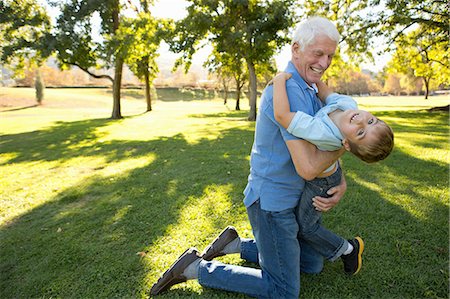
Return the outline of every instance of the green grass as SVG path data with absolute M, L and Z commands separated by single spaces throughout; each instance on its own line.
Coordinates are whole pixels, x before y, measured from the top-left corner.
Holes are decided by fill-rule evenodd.
M 220 99 L 203 101 L 156 101 L 153 112 L 144 114 L 145 104 L 137 95 L 125 97 L 122 103 L 124 119 L 115 121 L 109 119 L 112 99 L 106 90 L 86 90 L 48 89 L 44 106 L 0 112 L 0 298 L 146 298 L 153 283 L 185 248 L 195 246 L 202 250 L 226 225 L 234 225 L 244 237 L 251 237 L 251 230 L 242 201 L 242 191 L 245 187 L 249 170 L 249 156 L 255 124 L 245 121 L 247 111 L 233 112 L 234 102 L 224 106 Z M 391 156 L 381 163 L 368 166 L 346 154 L 343 160 L 349 189 L 341 203 L 325 216 L 324 224 L 345 237 L 361 235 L 366 243 L 363 269 L 359 275 L 351 277 L 344 276 L 341 262 L 326 263 L 322 275 L 302 275 L 302 298 L 448 298 L 449 217 L 448 168 L 450 160 L 448 148 L 448 113 L 437 112 L 429 113 L 424 108 L 447 105 L 449 98 L 435 97 L 431 99 L 386 97 L 382 98 L 358 98 L 361 108 L 371 110 L 394 127 L 396 147 Z M 235 294 L 203 288 L 195 281 L 175 286 L 160 298 L 246 298 Z M 33 97 L 33 90 L 0 88 L 0 98 Z M 219 259 L 234 264 L 245 265 L 237 256 L 228 256 Z

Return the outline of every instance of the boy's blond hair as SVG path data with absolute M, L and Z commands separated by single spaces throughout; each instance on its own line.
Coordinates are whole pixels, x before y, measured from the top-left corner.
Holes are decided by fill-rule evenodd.
M 360 145 L 353 143 L 349 141 L 350 151 L 356 156 L 365 162 L 372 163 L 380 161 L 386 158 L 391 152 L 393 148 L 394 144 L 394 137 L 393 130 L 382 120 L 378 119 L 377 129 L 375 132 L 378 142 L 368 145 Z

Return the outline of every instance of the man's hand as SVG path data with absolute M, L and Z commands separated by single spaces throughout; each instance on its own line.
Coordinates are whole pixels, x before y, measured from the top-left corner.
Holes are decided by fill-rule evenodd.
M 329 189 L 326 193 L 331 196 L 328 198 L 317 196 L 313 198 L 313 204 L 317 211 L 326 212 L 335 206 L 340 200 L 345 193 L 347 188 L 345 177 L 342 174 L 342 179 L 340 185 L 337 186 Z

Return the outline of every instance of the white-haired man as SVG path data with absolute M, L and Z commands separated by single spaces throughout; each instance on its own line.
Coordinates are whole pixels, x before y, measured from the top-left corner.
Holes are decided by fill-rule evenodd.
M 247 186 L 244 191 L 244 201 L 252 228 L 254 239 L 241 239 L 233 227 L 226 228 L 201 254 L 194 248 L 187 249 L 172 265 L 152 287 L 151 294 L 156 295 L 166 290 L 175 284 L 191 279 L 197 279 L 201 286 L 241 293 L 260 298 L 298 298 L 300 291 L 300 272 L 319 273 L 323 267 L 323 257 L 298 236 L 299 226 L 296 218 L 295 209 L 299 202 L 305 181 L 315 178 L 338 160 L 345 150 L 330 152 L 321 151 L 309 142 L 297 138 L 290 134 L 275 120 L 273 110 L 273 86 L 268 86 L 262 94 L 256 126 L 254 142 L 251 154 L 250 173 Z M 292 111 L 302 111 L 313 116 L 322 106 L 317 94 L 316 84 L 330 65 L 338 44 L 340 36 L 336 28 L 329 20 L 319 17 L 313 17 L 301 23 L 293 39 L 291 60 L 284 71 L 293 74 L 286 87 Z M 329 198 L 316 198 L 315 207 L 322 211 L 327 211 L 339 202 L 346 190 L 346 183 L 344 177 L 340 185 L 329 190 Z M 212 260 L 216 257 L 231 253 L 239 253 L 243 259 L 260 264 L 260 269 L 225 264 Z

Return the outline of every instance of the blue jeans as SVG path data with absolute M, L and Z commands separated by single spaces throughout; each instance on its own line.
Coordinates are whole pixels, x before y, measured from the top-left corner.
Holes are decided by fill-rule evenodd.
M 198 281 L 202 286 L 247 294 L 254 297 L 263 298 L 294 298 L 298 299 L 300 291 L 300 272 L 313 273 L 319 273 L 323 267 L 323 257 L 304 241 L 298 238 L 299 229 L 294 208 L 278 212 L 271 212 L 262 210 L 258 201 L 246 209 L 252 228 L 255 240 L 244 240 L 241 244 L 241 257 L 245 260 L 258 263 L 261 269 L 224 264 L 216 261 L 200 261 Z
M 300 202 L 296 208 L 297 220 L 299 224 L 299 237 L 304 240 L 309 244 L 328 260 L 333 261 L 340 257 L 346 249 L 348 245 L 348 241 L 323 227 L 321 224 L 321 212 L 317 211 L 313 205 L 312 199 L 316 196 L 329 197 L 326 192 L 331 188 L 340 184 L 341 180 L 342 172 L 339 166 L 336 171 L 331 175 L 323 178 L 319 178 L 309 181 L 305 181 L 305 185 Z

